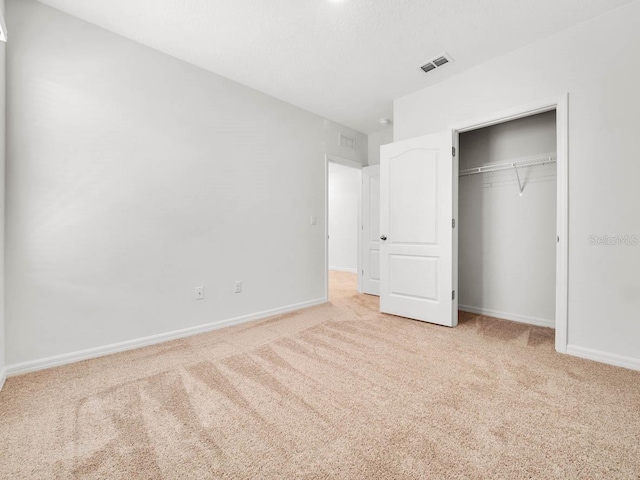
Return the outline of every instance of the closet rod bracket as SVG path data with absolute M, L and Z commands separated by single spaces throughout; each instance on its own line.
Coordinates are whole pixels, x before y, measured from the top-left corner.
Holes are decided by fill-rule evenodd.
M 515 162 L 512 164 L 514 168 L 515 169 L 519 187 L 520 192 L 520 196 L 524 195 L 523 194 L 524 186 L 521 181 L 519 173 L 518 165 Z

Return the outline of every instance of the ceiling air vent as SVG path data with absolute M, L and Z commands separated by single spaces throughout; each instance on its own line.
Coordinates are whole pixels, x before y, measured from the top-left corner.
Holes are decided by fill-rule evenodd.
M 444 53 L 426 63 L 420 67 L 425 73 L 429 72 L 445 65 L 449 63 L 453 62 L 453 59 L 446 53 Z
M 422 70 L 426 73 L 437 68 L 436 65 L 430 62 L 421 67 Z

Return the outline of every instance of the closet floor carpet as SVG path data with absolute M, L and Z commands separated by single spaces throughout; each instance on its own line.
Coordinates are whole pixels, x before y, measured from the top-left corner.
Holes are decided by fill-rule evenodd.
M 281 479 L 532 478 L 638 479 L 640 475 L 640 373 L 554 353 L 553 330 L 463 313 L 458 328 L 451 329 L 378 313 L 378 298 L 355 292 L 355 275 L 331 272 L 331 303 L 310 309 L 158 345 L 9 379 L 0 395 L 0 478 L 5 479 Z

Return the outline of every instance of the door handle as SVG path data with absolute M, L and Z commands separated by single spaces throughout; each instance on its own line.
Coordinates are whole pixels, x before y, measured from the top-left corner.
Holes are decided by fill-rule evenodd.
M 380 238 L 382 241 L 386 241 L 387 240 L 387 236 L 385 235 L 381 235 Z

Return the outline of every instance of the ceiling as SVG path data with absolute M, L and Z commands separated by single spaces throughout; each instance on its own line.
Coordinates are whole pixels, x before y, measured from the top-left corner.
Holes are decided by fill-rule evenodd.
M 633 0 L 169 0 L 39 0 L 46 4 L 104 28 L 365 133 L 370 133 L 384 128 L 377 122 L 381 117 L 392 117 L 392 101 L 499 55 L 587 20 Z M 456 61 L 427 74 L 418 69 L 420 65 L 445 51 Z

